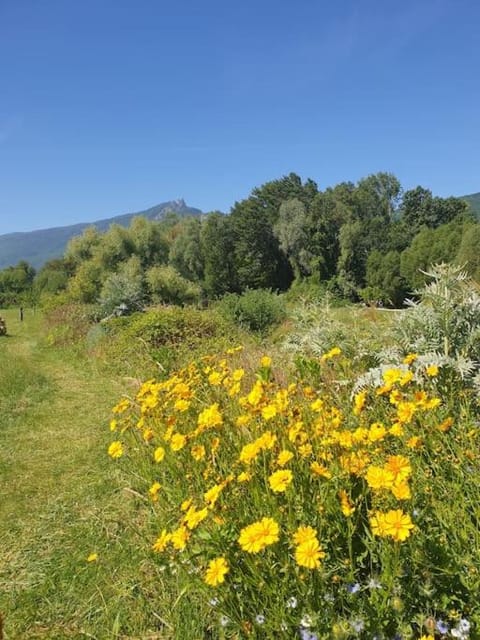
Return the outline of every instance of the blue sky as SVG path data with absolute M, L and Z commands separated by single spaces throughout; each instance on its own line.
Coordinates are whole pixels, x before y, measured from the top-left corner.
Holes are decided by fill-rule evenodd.
M 295 0 L 175 0 L 0 0 L 0 234 L 88 221 L 145 208 L 181 196 L 192 206 L 226 211 L 258 185 L 292 171 L 317 181 L 320 188 L 380 171 L 394 172 L 406 189 L 421 184 L 441 196 L 480 192 L 480 48 L 479 44 L 480 4 L 474 0 Z

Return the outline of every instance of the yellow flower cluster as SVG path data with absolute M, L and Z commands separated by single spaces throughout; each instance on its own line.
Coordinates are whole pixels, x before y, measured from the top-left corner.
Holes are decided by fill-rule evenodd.
M 272 553 L 282 556 L 282 566 L 288 565 L 293 553 L 288 541 L 293 540 L 295 566 L 316 570 L 332 556 L 328 537 L 329 523 L 337 519 L 358 533 L 403 543 L 415 529 L 406 505 L 415 493 L 415 455 L 421 455 L 425 430 L 422 425 L 429 413 L 442 409 L 440 399 L 419 388 L 408 367 L 415 359 L 383 373 L 382 388 L 365 389 L 355 395 L 350 405 L 338 403 L 338 395 L 321 392 L 300 381 L 283 385 L 274 380 L 270 358 L 263 356 L 256 377 L 234 362 L 238 350 L 222 358 L 209 357 L 191 364 L 162 381 L 149 380 L 142 385 L 134 400 L 121 401 L 114 409 L 116 430 L 137 440 L 137 447 L 128 447 L 129 454 L 138 456 L 152 468 L 147 488 L 152 509 L 169 522 L 151 546 L 156 553 L 173 553 L 190 549 L 201 563 L 205 584 L 218 587 L 238 563 L 238 555 L 257 554 L 270 547 Z M 111 443 L 108 452 L 113 459 L 124 455 L 124 443 L 119 439 Z M 439 425 L 436 433 L 447 431 L 453 422 L 446 415 L 430 421 Z M 328 360 L 340 354 L 339 348 L 331 349 L 323 359 Z M 311 522 L 315 528 L 300 523 Z M 322 532 L 322 546 L 317 531 Z

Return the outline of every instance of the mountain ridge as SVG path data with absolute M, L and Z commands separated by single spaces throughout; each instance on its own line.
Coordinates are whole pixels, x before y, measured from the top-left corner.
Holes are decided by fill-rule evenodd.
M 103 218 L 92 222 L 85 222 L 30 231 L 14 232 L 0 235 L 0 269 L 16 264 L 24 259 L 37 269 L 50 259 L 58 258 L 62 256 L 69 240 L 73 237 L 80 234 L 88 227 L 95 227 L 100 231 L 105 231 L 113 224 L 128 227 L 133 217 L 142 216 L 152 220 L 160 221 L 169 213 L 176 213 L 179 217 L 200 216 L 203 212 L 199 209 L 188 206 L 183 198 L 164 202 L 141 211 L 121 214 L 107 218 Z

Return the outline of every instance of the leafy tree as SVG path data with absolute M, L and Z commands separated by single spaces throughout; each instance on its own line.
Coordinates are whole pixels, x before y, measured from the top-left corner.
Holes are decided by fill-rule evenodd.
M 74 264 L 78 265 L 80 263 L 91 259 L 94 253 L 95 249 L 102 241 L 102 236 L 95 226 L 89 226 L 84 230 L 82 234 L 71 238 L 67 245 L 64 255 L 66 259 L 72 260 Z
M 203 279 L 205 263 L 202 247 L 201 236 L 201 221 L 197 218 L 186 218 L 181 225 L 181 231 L 174 241 L 170 249 L 169 258 L 169 263 L 185 278 L 192 281 L 199 281 Z
M 182 277 L 171 265 L 167 266 L 155 266 L 149 269 L 146 274 L 146 279 L 148 288 L 154 302 L 179 305 L 195 303 L 199 300 L 200 294 L 200 290 L 199 286 Z
M 168 260 L 169 245 L 161 226 L 158 222 L 148 220 L 147 218 L 141 216 L 137 216 L 132 219 L 129 230 L 130 239 L 133 244 L 133 253 L 140 258 L 141 267 L 145 269 L 156 264 L 166 264 Z
M 234 235 L 235 251 L 235 266 L 240 290 L 261 288 L 284 289 L 288 288 L 292 280 L 292 273 L 288 262 L 280 250 L 279 244 L 273 233 L 272 227 L 265 213 L 254 199 L 250 198 L 236 204 L 231 214 Z
M 68 285 L 69 279 L 74 275 L 76 266 L 73 258 L 63 257 L 65 258 L 55 259 L 49 261 L 43 265 L 36 275 L 34 281 L 34 288 L 37 295 L 44 293 L 49 294 L 54 294 L 65 289 Z
M 395 251 L 391 251 L 385 254 L 375 250 L 370 253 L 367 260 L 366 277 L 366 287 L 361 293 L 363 299 L 368 302 L 375 301 L 380 301 L 387 306 L 401 307 L 406 296 L 406 291 L 405 282 L 400 273 L 400 253 Z
M 237 281 L 235 265 L 233 226 L 231 218 L 220 213 L 214 212 L 207 217 L 202 226 L 201 235 L 202 249 L 205 261 L 204 272 L 204 287 L 208 297 L 214 298 L 220 297 L 226 293 L 237 291 Z
M 425 273 L 434 264 L 452 262 L 455 258 L 462 238 L 463 226 L 463 221 L 454 220 L 450 223 L 441 226 L 436 229 L 424 228 L 417 234 L 409 247 L 401 253 L 401 275 L 405 279 L 408 290 L 412 292 L 422 287 L 426 281 Z
M 107 232 L 101 236 L 101 242 L 96 246 L 93 254 L 96 261 L 107 271 L 114 271 L 119 263 L 128 259 L 135 251 L 135 244 L 129 232 L 129 230 L 117 224 L 112 224 Z
M 311 264 L 312 256 L 308 250 L 308 240 L 307 217 L 306 208 L 303 202 L 296 198 L 284 201 L 280 206 L 278 218 L 273 230 L 281 249 L 290 262 L 294 275 L 297 280 L 302 276 L 311 274 Z
M 459 248 L 454 261 L 459 265 L 463 266 L 470 276 L 478 283 L 480 283 L 480 224 L 465 224 Z

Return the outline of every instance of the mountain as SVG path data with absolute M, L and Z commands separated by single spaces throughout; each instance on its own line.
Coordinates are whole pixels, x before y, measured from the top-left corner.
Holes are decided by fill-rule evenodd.
M 476 216 L 476 217 L 480 219 L 480 193 L 477 193 L 468 195 L 464 196 L 461 196 L 461 199 L 465 201 L 469 204 L 472 211 Z
M 162 203 L 141 212 L 123 214 L 89 223 L 83 223 L 28 232 L 19 232 L 0 235 L 0 269 L 16 264 L 21 260 L 26 260 L 37 269 L 50 259 L 61 257 L 69 240 L 73 237 L 81 234 L 88 226 L 94 226 L 101 231 L 106 231 L 112 223 L 127 227 L 134 216 L 143 216 L 151 220 L 162 220 L 169 213 L 174 213 L 181 217 L 202 215 L 202 211 L 188 206 L 183 199 Z

